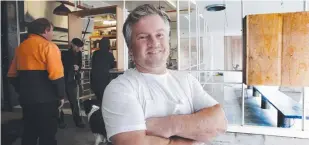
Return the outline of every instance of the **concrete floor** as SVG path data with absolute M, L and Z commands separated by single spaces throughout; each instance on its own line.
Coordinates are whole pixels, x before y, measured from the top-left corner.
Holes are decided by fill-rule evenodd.
M 65 122 L 68 126 L 64 129 L 58 129 L 57 135 L 56 136 L 58 141 L 58 145 L 93 145 L 95 140 L 95 138 L 93 134 L 92 134 L 87 121 L 87 117 L 85 115 L 83 118 L 87 126 L 83 129 L 79 128 L 76 127 L 73 121 L 73 118 L 71 114 L 71 110 L 70 110 L 68 105 L 65 105 L 64 114 L 65 112 Z M 22 115 L 21 114 L 21 110 L 20 108 L 16 108 L 15 107 L 14 112 L 2 112 L 2 128 L 8 122 L 13 120 L 21 120 Z M 21 139 L 19 138 L 11 145 L 20 145 L 21 143 Z M 84 113 L 82 110 L 82 114 L 84 115 Z M 19 124 L 22 125 L 20 121 Z
M 66 116 L 65 119 L 69 121 L 67 121 L 68 125 L 67 128 L 58 130 L 57 135 L 58 145 L 93 145 L 94 143 L 94 137 L 91 132 L 90 129 L 86 128 L 84 129 L 76 128 L 71 120 L 72 120 L 70 116 Z M 21 143 L 21 139 L 19 138 L 11 145 L 20 145 Z
M 75 127 L 72 116 L 70 115 L 66 115 L 65 118 L 65 122 L 67 123 L 67 127 L 64 129 L 58 129 L 57 135 L 56 135 L 58 143 L 58 145 L 93 145 L 95 140 L 94 136 L 91 132 L 88 126 L 87 127 L 83 129 Z M 21 140 L 20 138 L 12 145 L 19 145 L 21 144 Z M 88 118 L 84 118 L 85 121 Z

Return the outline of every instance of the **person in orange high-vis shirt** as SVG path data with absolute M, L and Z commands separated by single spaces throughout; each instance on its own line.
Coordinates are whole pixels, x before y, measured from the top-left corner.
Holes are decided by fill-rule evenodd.
M 51 22 L 44 18 L 40 18 L 35 20 L 28 25 L 28 38 L 17 47 L 15 51 L 15 55 L 12 61 L 8 74 L 9 79 L 19 96 L 19 100 L 23 110 L 24 131 L 22 137 L 22 145 L 36 145 L 39 138 L 39 145 L 56 145 L 57 143 L 55 137 L 57 129 L 58 108 L 61 108 L 64 102 L 64 94 L 65 90 L 64 79 L 64 72 L 62 63 L 60 50 L 55 44 L 51 42 L 53 34 L 53 26 Z

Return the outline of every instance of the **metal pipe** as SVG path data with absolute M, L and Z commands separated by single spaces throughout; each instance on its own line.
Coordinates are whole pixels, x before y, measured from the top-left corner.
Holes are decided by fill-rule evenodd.
M 306 122 L 306 98 L 305 100 L 306 96 L 307 92 L 306 93 L 307 87 L 303 87 L 301 92 L 302 102 L 302 106 L 303 110 L 302 115 L 303 116 L 302 119 L 302 131 L 305 131 L 306 127 L 305 120 Z
M 199 70 L 200 68 L 200 21 L 201 21 L 199 13 L 199 9 L 198 6 L 196 10 L 197 12 L 197 31 L 196 29 L 197 35 L 197 43 L 198 41 L 197 50 L 197 68 L 195 69 Z M 200 75 L 196 76 L 198 77 L 198 81 L 200 81 Z
M 195 47 L 196 45 L 196 55 L 198 52 L 198 42 L 199 44 L 198 37 L 198 21 L 199 17 L 198 12 L 198 8 L 196 4 L 195 7 L 195 12 L 196 16 L 195 25 L 196 23 L 195 28 L 196 26 L 195 31 L 196 43 Z M 196 64 L 197 66 L 198 64 L 198 57 L 197 55 Z
M 204 21 L 203 25 L 203 29 L 204 27 L 203 32 L 203 40 L 202 38 L 203 42 L 203 48 L 202 47 L 203 51 L 203 56 L 202 54 L 203 57 L 202 59 L 204 64 L 205 61 L 205 56 L 206 52 L 205 54 L 206 50 L 204 50 L 204 48 L 208 48 L 204 46 L 206 46 L 206 41 L 207 37 L 206 34 L 207 36 L 206 31 L 206 21 L 204 18 L 203 21 L 204 19 L 203 23 Z M 204 66 L 203 69 L 205 68 Z
M 242 86 L 242 117 L 241 126 L 244 126 L 245 125 L 245 121 L 244 116 L 245 116 L 244 107 L 244 99 L 245 89 L 245 85 L 242 83 L 241 82 Z
M 188 11 L 189 25 L 189 62 L 190 68 L 189 69 L 191 72 L 192 60 L 192 54 L 191 50 L 192 52 L 191 47 L 191 13 L 190 15 L 191 11 L 191 1 L 189 0 L 188 3 Z
M 24 32 L 20 32 L 20 34 L 27 34 L 29 32 L 25 31 Z
M 200 46 L 201 47 L 200 43 L 201 43 L 200 37 L 201 35 L 200 30 L 201 32 L 200 22 L 201 20 L 199 12 L 199 8 L 198 11 L 198 64 L 202 63 L 200 61 L 200 48 L 201 50 Z M 200 69 L 200 65 L 198 65 L 198 71 Z
M 305 124 L 306 120 L 306 116 L 307 118 L 306 112 L 307 114 L 306 109 L 306 104 L 307 106 L 306 101 L 307 91 L 306 91 L 308 87 L 304 87 L 303 86 L 301 95 L 303 104 L 302 105 L 303 110 L 302 115 L 303 116 L 302 119 L 302 131 L 305 131 L 306 127 L 306 122 Z M 307 11 L 307 5 L 306 0 L 302 1 L 304 2 L 304 11 Z
M 17 41 L 19 46 L 20 42 L 20 30 L 19 15 L 19 11 L 18 2 L 20 1 L 16 1 L 16 8 L 15 6 L 16 14 L 16 26 L 17 28 L 16 29 L 17 33 L 16 31 L 17 35 Z
M 196 45 L 196 62 L 197 60 L 196 65 L 197 66 L 196 70 L 198 70 L 199 62 L 199 29 L 200 31 L 199 26 L 200 19 L 199 15 L 199 11 L 197 7 L 196 12 L 196 16 L 197 14 L 196 21 L 196 40 L 197 44 Z
M 125 55 L 124 60 L 124 70 L 127 70 L 129 66 L 127 65 L 129 65 L 128 54 L 128 49 L 126 44 L 125 39 L 123 39 L 124 49 L 124 57 Z M 126 0 L 123 0 L 123 22 L 125 22 L 127 15 L 126 17 L 127 12 L 126 5 Z
M 224 20 L 223 29 L 223 46 L 226 46 L 226 41 L 225 37 L 226 31 L 226 25 Z M 232 67 L 234 62 L 233 61 L 233 56 L 231 57 L 232 59 L 230 60 L 232 64 Z M 226 48 L 224 48 L 224 56 L 225 54 Z M 224 13 L 224 17 L 226 17 L 226 13 Z M 225 58 L 224 60 L 224 64 L 226 60 L 227 61 Z M 223 11 L 226 12 L 226 9 Z
M 211 54 L 210 52 L 211 56 L 211 68 L 209 69 L 214 69 L 214 49 L 213 36 L 210 35 L 210 42 L 211 48 L 210 46 L 211 50 Z M 212 32 L 211 34 L 213 34 Z
M 244 14 L 244 7 L 243 0 L 241 0 L 241 23 L 242 25 L 242 21 Z
M 205 63 L 201 63 L 201 64 L 190 66 L 187 68 L 181 70 L 188 70 L 189 69 L 190 71 L 191 68 L 198 67 L 202 65 L 205 65 Z
M 0 84 L 0 88 L 2 92 L 0 93 L 3 93 L 3 79 L 1 79 Z M 0 62 L 2 65 L 3 66 L 2 62 L 3 60 L 2 61 L 3 56 L 2 58 L 2 52 L 3 48 L 1 48 L 0 55 L 1 53 L 0 57 L 0 59 L 1 57 Z M 4 43 L 2 41 L 2 39 L 3 34 L 0 28 L 1 36 L 0 44 Z M 2 76 L 2 73 L 3 67 L 1 67 L 0 76 Z M 3 22 L 3 18 L 1 16 L 0 18 L 0 22 Z M 1 7 L 3 3 L 0 1 L 0 2 Z M 2 95 L 1 97 L 3 97 Z
M 74 1 L 74 11 L 77 11 L 77 1 Z
M 237 70 L 190 70 L 193 72 L 241 72 L 243 71 Z M 179 70 L 182 71 L 188 71 L 186 70 Z
M 241 84 L 243 83 L 231 82 L 200 82 L 200 84 Z
M 178 54 L 177 58 L 178 56 L 178 62 L 177 60 L 178 68 L 177 66 L 178 70 L 180 70 L 180 59 L 181 61 L 180 56 L 180 14 L 179 9 L 180 11 L 179 4 L 179 0 L 177 0 L 177 56 Z
M 245 124 L 244 115 L 245 117 L 244 106 L 245 106 L 244 101 L 244 93 L 245 87 L 244 89 L 244 85 L 242 82 L 242 115 L 241 126 L 244 126 Z M 243 0 L 241 0 L 241 29 L 242 27 L 241 32 L 245 31 L 243 29 L 243 24 L 242 20 L 243 22 L 244 11 Z M 242 39 L 243 41 L 243 37 L 242 35 Z
M 192 70 L 192 72 L 242 72 L 242 70 Z M 81 68 L 82 71 L 89 71 L 93 68 Z M 187 70 L 181 70 L 179 71 L 190 72 Z

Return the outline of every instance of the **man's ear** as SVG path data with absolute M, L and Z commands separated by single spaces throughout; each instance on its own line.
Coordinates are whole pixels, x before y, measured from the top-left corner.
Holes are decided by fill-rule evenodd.
M 50 32 L 51 29 L 47 29 L 47 27 L 44 32 L 44 34 L 48 34 L 46 33 Z
M 130 56 L 131 55 L 133 54 L 131 49 L 128 50 Z
M 133 53 L 132 48 L 128 48 L 129 55 L 133 56 Z
M 129 50 L 129 55 L 133 61 L 134 59 L 133 52 L 132 48 L 129 48 L 128 52 Z

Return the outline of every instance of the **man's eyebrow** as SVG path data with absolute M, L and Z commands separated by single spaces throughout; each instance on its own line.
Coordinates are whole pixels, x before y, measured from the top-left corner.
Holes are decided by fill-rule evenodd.
M 146 35 L 148 34 L 142 32 L 137 34 L 136 35 L 136 36 L 141 35 Z
M 137 34 L 134 36 L 143 35 L 149 35 L 147 33 L 141 32 Z M 157 32 L 166 31 L 164 30 L 166 29 L 162 28 L 155 31 Z
M 162 29 L 159 29 L 155 32 L 165 31 L 165 29 L 161 28 Z

